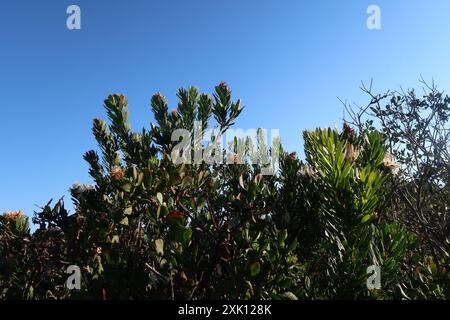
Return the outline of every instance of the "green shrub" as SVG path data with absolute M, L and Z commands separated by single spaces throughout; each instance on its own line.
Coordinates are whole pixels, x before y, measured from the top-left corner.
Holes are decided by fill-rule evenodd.
M 343 131 L 328 129 L 304 132 L 306 161 L 280 150 L 280 170 L 273 176 L 262 175 L 264 164 L 253 164 L 248 160 L 255 157 L 253 146 L 247 141 L 236 140 L 228 147 L 235 153 L 242 142 L 246 151 L 241 160 L 234 154 L 232 164 L 175 164 L 171 157 L 175 144 L 171 138 L 173 130 L 183 128 L 192 131 L 196 121 L 202 121 L 201 132 L 207 131 L 213 116 L 217 128 L 224 132 L 233 125 L 242 110 L 240 101 L 233 102 L 228 85 L 220 83 L 211 97 L 193 87 L 178 90 L 178 107 L 170 112 L 165 98 L 159 92 L 151 98 L 151 107 L 156 121 L 150 128 L 134 132 L 128 120 L 127 99 L 122 95 L 111 95 L 104 102 L 110 123 L 95 118 L 92 131 L 99 147 L 84 154 L 94 185 L 72 185 L 71 193 L 75 211 L 71 216 L 60 199 L 53 207 L 50 202 L 32 218 L 38 229 L 30 235 L 27 219 L 18 214 L 9 213 L 0 218 L 0 298 L 41 299 L 309 299 L 335 298 L 368 299 L 447 297 L 449 292 L 442 283 L 449 277 L 445 270 L 433 270 L 426 257 L 415 257 L 410 248 L 420 241 L 403 226 L 386 215 L 389 209 L 396 165 L 388 156 L 382 134 L 373 129 L 357 133 L 346 124 Z M 65 287 L 66 271 L 71 264 L 81 268 L 81 290 L 69 290 Z M 366 268 L 371 265 L 381 266 L 381 290 L 368 290 Z M 258 149 L 268 156 L 275 150 L 259 144 Z M 226 155 L 220 151 L 214 155 L 224 159 Z M 206 145 L 200 145 L 203 152 L 210 150 Z M 188 150 L 179 156 L 190 155 Z

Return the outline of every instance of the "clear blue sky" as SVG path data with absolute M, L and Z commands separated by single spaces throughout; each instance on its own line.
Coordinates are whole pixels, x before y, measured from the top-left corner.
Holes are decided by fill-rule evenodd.
M 450 2 L 446 0 L 423 1 L 403 0 L 290 1 L 260 0 L 154 0 L 150 1 L 58 0 L 2 0 L 0 8 L 0 82 L 1 104 L 0 211 L 23 209 L 29 216 L 40 205 L 65 195 L 73 182 L 90 183 L 87 167 L 82 158 L 84 152 L 96 146 L 90 130 L 93 117 L 106 117 L 101 103 L 109 93 L 124 93 L 129 97 L 133 128 L 147 127 L 152 120 L 149 104 L 150 96 L 157 91 L 162 92 L 173 106 L 176 88 L 193 84 L 208 93 L 221 81 L 227 81 L 237 97 L 241 97 L 246 108 L 236 126 L 244 129 L 260 127 L 279 128 L 285 146 L 291 150 L 301 150 L 301 129 L 340 125 L 342 107 L 337 97 L 361 103 L 368 102 L 358 89 L 360 81 L 374 79 L 375 89 L 382 91 L 389 88 L 417 86 L 421 74 L 427 79 L 434 78 L 441 88 L 450 89 Z M 66 27 L 66 7 L 74 3 L 81 7 L 82 30 L 69 31 Z M 382 30 L 371 31 L 366 28 L 366 9 L 371 3 L 381 6 Z

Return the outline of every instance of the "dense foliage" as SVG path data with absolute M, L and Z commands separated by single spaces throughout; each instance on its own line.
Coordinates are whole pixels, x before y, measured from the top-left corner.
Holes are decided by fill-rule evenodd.
M 39 228 L 31 234 L 27 217 L 20 212 L 8 212 L 0 217 L 0 299 L 323 299 L 327 298 L 350 299 L 432 299 L 449 297 L 449 226 L 447 217 L 441 230 L 436 228 L 437 218 L 449 216 L 449 162 L 433 162 L 427 184 L 432 203 L 423 207 L 412 198 L 413 190 L 402 198 L 400 192 L 414 188 L 404 176 L 402 164 L 409 159 L 408 147 L 393 150 L 391 142 L 403 143 L 402 137 L 394 136 L 386 130 L 377 131 L 371 123 L 353 128 L 345 122 L 343 129 L 319 129 L 303 132 L 305 159 L 300 161 L 295 154 L 279 150 L 280 163 L 275 175 L 262 175 L 263 164 L 254 164 L 255 146 L 237 139 L 228 148 L 235 152 L 243 142 L 245 154 L 233 154 L 231 163 L 174 164 L 171 157 L 175 143 L 171 141 L 172 132 L 177 128 L 193 129 L 197 120 L 202 122 L 202 132 L 206 132 L 213 116 L 215 125 L 222 133 L 230 128 L 242 110 L 240 101 L 233 102 L 228 85 L 220 83 L 211 97 L 193 87 L 178 90 L 178 107 L 170 112 L 165 98 L 159 92 L 152 97 L 151 106 L 156 122 L 149 128 L 134 133 L 128 120 L 127 99 L 122 95 L 111 95 L 104 102 L 110 123 L 94 119 L 93 132 L 100 148 L 85 153 L 93 185 L 73 185 L 71 191 L 75 212 L 69 215 L 62 199 L 52 206 L 51 200 L 32 220 Z M 67 268 L 71 265 L 79 266 L 81 273 L 81 290 L 66 288 Z M 369 290 L 366 284 L 370 265 L 381 266 L 381 288 Z M 442 97 L 436 113 L 446 116 L 443 125 L 448 127 L 449 99 Z M 269 155 L 272 149 L 262 144 L 256 147 L 259 154 Z M 412 220 L 410 216 L 418 210 L 424 220 Z M 435 230 L 426 238 L 418 230 Z M 409 102 L 400 98 L 390 102 L 396 105 Z M 413 175 L 421 169 L 408 167 L 408 173 Z M 212 156 L 227 158 L 229 153 L 217 153 Z M 413 103 L 421 106 L 428 97 Z M 209 150 L 207 144 L 200 144 L 203 151 Z M 397 164 L 393 155 L 404 161 Z M 386 110 L 378 110 L 384 117 Z M 439 197 L 433 188 L 439 188 Z

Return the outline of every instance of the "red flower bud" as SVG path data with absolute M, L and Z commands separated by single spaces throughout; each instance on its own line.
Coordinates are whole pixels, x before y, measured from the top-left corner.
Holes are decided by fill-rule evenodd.
M 219 86 L 224 89 L 228 89 L 228 87 L 227 83 L 223 81 L 223 82 L 220 83 Z
M 293 160 L 297 160 L 297 153 L 295 152 L 293 152 L 289 154 L 289 157 Z
M 169 217 L 174 218 L 179 218 L 183 217 L 183 213 L 181 211 L 177 210 L 171 210 L 168 215 Z
M 344 134 L 347 136 L 352 135 L 354 133 L 354 129 L 353 129 L 345 122 L 344 121 L 343 128 Z
M 163 97 L 160 92 L 156 92 L 153 96 L 153 98 L 163 98 Z

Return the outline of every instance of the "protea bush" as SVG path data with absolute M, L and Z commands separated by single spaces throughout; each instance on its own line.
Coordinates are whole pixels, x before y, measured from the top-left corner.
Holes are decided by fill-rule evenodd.
M 396 182 L 396 164 L 387 151 L 384 136 L 374 129 L 356 131 L 347 124 L 341 129 L 320 129 L 304 132 L 305 159 L 301 160 L 294 154 L 279 150 L 280 165 L 274 175 L 262 175 L 263 164 L 255 164 L 249 147 L 241 158 L 234 154 L 231 163 L 175 164 L 171 156 L 176 143 L 171 140 L 172 131 L 182 128 L 192 131 L 196 121 L 201 121 L 203 132 L 213 123 L 222 133 L 230 128 L 243 109 L 239 100 L 233 102 L 230 87 L 222 83 L 216 87 L 212 97 L 192 87 L 178 90 L 178 107 L 170 111 L 166 99 L 159 92 L 151 98 L 151 107 L 156 122 L 149 127 L 134 132 L 129 124 L 127 98 L 122 95 L 111 95 L 104 102 L 109 121 L 94 119 L 93 132 L 99 148 L 86 152 L 84 159 L 88 162 L 92 185 L 74 184 L 71 189 L 75 213 L 66 210 L 62 199 L 54 205 L 50 202 L 34 215 L 33 222 L 39 227 L 31 234 L 27 219 L 22 213 L 7 212 L 0 219 L 0 298 L 7 299 L 304 299 L 345 298 L 353 299 L 432 298 L 448 298 L 448 272 L 430 267 L 434 261 L 414 249 L 420 240 L 392 215 L 392 187 Z M 367 266 L 381 266 L 381 288 L 372 290 L 367 289 Z M 81 289 L 66 288 L 67 268 L 72 264 L 81 269 Z M 268 155 L 275 150 L 264 146 L 258 149 Z

